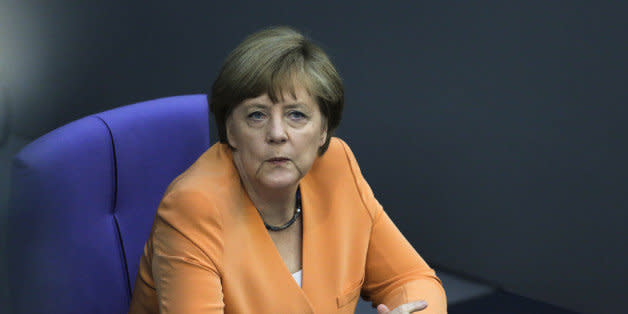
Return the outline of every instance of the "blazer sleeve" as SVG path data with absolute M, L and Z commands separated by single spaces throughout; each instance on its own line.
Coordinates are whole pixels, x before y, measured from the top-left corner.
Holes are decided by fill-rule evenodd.
M 355 179 L 356 185 L 365 206 L 371 215 L 373 221 L 366 260 L 365 281 L 362 290 L 363 297 L 367 300 L 371 300 L 373 307 L 383 303 L 392 310 L 401 305 L 413 301 L 424 300 L 428 303 L 428 307 L 420 313 L 447 313 L 446 295 L 441 281 L 438 277 L 402 234 L 394 224 L 375 197 L 370 187 L 364 178 L 353 154 L 346 143 L 342 142 Z
M 206 196 L 199 192 L 178 191 L 164 197 L 157 212 L 153 237 L 153 250 L 152 269 L 160 313 L 223 313 L 224 307 L 221 279 L 218 262 L 222 260 L 221 220 L 218 212 L 214 210 Z

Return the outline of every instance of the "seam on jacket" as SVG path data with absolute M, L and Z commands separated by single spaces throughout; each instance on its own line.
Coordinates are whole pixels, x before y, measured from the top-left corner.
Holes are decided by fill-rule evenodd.
M 111 213 L 113 218 L 114 224 L 115 235 L 118 241 L 121 255 L 121 263 L 123 267 L 123 278 L 126 283 L 127 289 L 127 305 L 130 304 L 131 291 L 131 287 L 129 271 L 123 239 L 118 219 L 116 215 L 117 209 L 118 179 L 117 157 L 115 143 L 112 130 L 111 129 L 104 119 L 96 115 L 92 116 L 100 121 L 104 125 L 108 132 L 111 145 L 112 152 L 111 156 L 112 160 L 113 170 L 112 204 Z
M 348 151 L 347 152 L 348 147 L 346 143 L 340 139 L 338 139 L 342 146 L 345 154 L 345 156 L 350 166 L 350 170 L 352 174 L 355 187 L 358 192 L 361 201 L 364 208 L 367 212 L 371 220 L 374 227 L 375 222 L 375 218 L 373 213 L 372 215 L 367 205 L 362 192 L 359 186 L 357 178 L 353 168 L 353 164 Z
M 157 253 L 154 253 L 153 257 L 154 256 L 164 259 L 172 261 L 176 261 L 197 267 L 209 272 L 216 274 L 218 276 L 220 276 L 220 272 L 216 269 L 213 269 L 204 264 L 196 258 L 192 258 L 173 255 L 169 255 Z M 169 269 L 165 271 L 164 270 L 163 274 L 168 274 L 175 269 Z M 213 265 L 214 263 L 212 260 L 211 262 Z

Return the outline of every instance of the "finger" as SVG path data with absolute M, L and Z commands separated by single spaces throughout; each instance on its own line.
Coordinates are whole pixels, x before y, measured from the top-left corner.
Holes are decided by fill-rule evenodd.
M 378 314 L 382 314 L 389 313 L 390 311 L 386 305 L 384 304 L 379 304 L 377 308 Z
M 427 308 L 427 302 L 423 300 L 419 300 L 421 301 L 416 301 L 404 304 L 405 305 L 403 305 L 399 307 L 403 307 L 401 312 L 404 313 L 410 313 L 420 311 L 426 308 Z

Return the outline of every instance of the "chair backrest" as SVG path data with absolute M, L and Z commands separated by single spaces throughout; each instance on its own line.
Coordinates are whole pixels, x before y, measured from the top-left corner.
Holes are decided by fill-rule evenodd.
M 9 214 L 7 251 L 12 308 L 15 313 L 126 313 L 141 256 L 158 204 L 168 184 L 195 161 L 210 145 L 208 104 L 206 95 L 190 95 L 164 98 L 135 104 L 92 115 L 70 123 L 43 136 L 25 147 L 14 157 L 12 169 L 12 187 Z

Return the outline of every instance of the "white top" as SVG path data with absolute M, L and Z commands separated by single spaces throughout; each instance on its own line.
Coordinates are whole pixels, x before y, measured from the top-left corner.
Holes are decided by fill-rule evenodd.
M 302 269 L 292 274 L 293 277 L 299 286 L 300 288 L 302 285 Z

